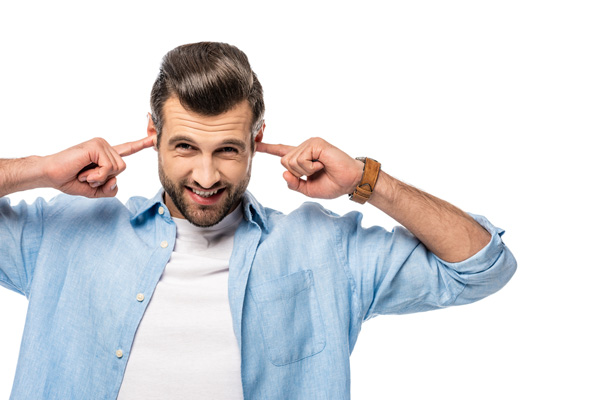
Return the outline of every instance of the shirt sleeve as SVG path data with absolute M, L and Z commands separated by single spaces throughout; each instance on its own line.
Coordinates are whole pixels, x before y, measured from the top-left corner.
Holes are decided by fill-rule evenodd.
M 30 285 L 35 267 L 39 249 L 41 244 L 43 229 L 43 216 L 45 201 L 38 198 L 31 206 L 22 200 L 17 206 L 11 206 L 9 198 L 0 198 L 0 285 L 28 297 Z
M 340 234 L 343 256 L 347 257 L 348 269 L 358 295 L 360 317 L 363 321 L 381 314 L 401 314 L 425 311 L 474 302 L 498 291 L 510 280 L 516 269 L 516 259 L 500 239 L 504 231 L 493 226 L 485 217 L 475 215 L 471 216 L 491 234 L 491 240 L 484 248 L 468 259 L 457 263 L 445 262 L 433 254 L 415 237 L 403 227 L 396 227 L 391 233 L 378 226 L 366 229 L 361 227 L 362 214 L 358 213 L 351 213 L 342 218 L 342 225 L 347 231 Z

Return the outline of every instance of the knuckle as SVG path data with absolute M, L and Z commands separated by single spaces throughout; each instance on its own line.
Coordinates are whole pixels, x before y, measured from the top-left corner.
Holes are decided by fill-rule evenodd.
M 310 139 L 313 141 L 313 144 L 319 147 L 323 147 L 329 144 L 329 143 L 322 138 L 318 137 L 314 137 Z
M 107 143 L 104 139 L 99 137 L 94 137 L 96 138 L 91 139 L 90 143 L 91 141 L 94 144 L 99 145 L 103 145 Z

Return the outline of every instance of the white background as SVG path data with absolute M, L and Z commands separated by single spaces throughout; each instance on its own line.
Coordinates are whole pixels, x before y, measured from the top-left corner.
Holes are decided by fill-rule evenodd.
M 163 54 L 179 44 L 205 40 L 231 42 L 246 52 L 265 89 L 267 128 L 264 141 L 295 145 L 312 136 L 321 136 L 354 156 L 368 155 L 378 159 L 389 173 L 471 212 L 483 214 L 507 231 L 503 239 L 519 260 L 519 269 L 511 282 L 497 294 L 474 305 L 401 317 L 380 317 L 365 324 L 352 358 L 353 399 L 519 399 L 542 398 L 599 399 L 598 264 L 595 250 L 598 239 L 598 146 L 591 138 L 600 131 L 600 11 L 595 1 L 513 1 L 327 2 L 193 1 L 185 2 L 60 2 L 2 2 L 0 9 L 0 158 L 49 154 L 99 135 L 114 144 L 144 137 L 150 90 Z M 0 398 L 9 398 L 27 306 L 25 297 L 0 289 Z M 250 189 L 265 205 L 288 212 L 305 200 L 288 189 L 281 177 L 283 169 L 273 156 L 257 155 Z M 128 158 L 128 169 L 119 178 L 120 200 L 135 195 L 152 196 L 158 189 L 155 152 L 148 150 Z M 371 206 L 364 206 L 365 223 L 393 227 L 393 221 Z M 359 207 L 345 198 L 322 203 L 340 214 Z M 10 194 L 11 201 L 54 196 L 52 189 Z M 99 242 L 98 257 L 106 251 Z

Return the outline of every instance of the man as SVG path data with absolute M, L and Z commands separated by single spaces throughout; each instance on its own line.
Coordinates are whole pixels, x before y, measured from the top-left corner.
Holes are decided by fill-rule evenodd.
M 37 187 L 54 187 L 67 194 L 48 202 L 10 206 L 7 199 L 0 199 L 0 284 L 29 297 L 29 309 L 12 395 L 14 399 L 55 398 L 116 399 L 151 398 L 270 399 L 347 399 L 350 392 L 349 359 L 363 321 L 378 315 L 418 312 L 476 301 L 500 289 L 515 272 L 516 262 L 499 237 L 503 233 L 482 217 L 468 215 L 452 205 L 389 177 L 372 158 L 355 159 L 320 138 L 310 139 L 296 147 L 263 143 L 264 130 L 262 88 L 245 55 L 233 46 L 217 43 L 199 43 L 178 47 L 166 55 L 152 90 L 147 138 L 113 147 L 98 138 L 50 156 L 0 161 L 0 195 Z M 311 202 L 286 215 L 264 207 L 246 191 L 251 172 L 252 159 L 257 151 L 281 157 L 287 186 L 313 198 L 334 198 L 350 194 L 353 201 L 371 203 L 405 226 L 390 233 L 378 228 L 363 229 L 359 212 L 340 217 Z M 163 189 L 153 199 L 133 198 L 125 206 L 115 199 L 118 174 L 125 169 L 124 157 L 152 146 L 158 151 L 158 170 Z

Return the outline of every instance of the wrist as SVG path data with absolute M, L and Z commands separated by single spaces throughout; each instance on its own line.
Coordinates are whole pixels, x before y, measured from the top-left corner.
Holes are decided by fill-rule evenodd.
M 47 158 L 40 156 L 30 156 L 23 159 L 21 175 L 22 181 L 25 186 L 22 190 L 46 187 L 51 187 L 50 180 L 48 179 L 47 168 Z
M 356 188 L 360 183 L 362 179 L 365 165 L 364 162 L 357 159 L 354 159 L 354 166 L 353 170 L 355 175 L 355 177 L 347 193 L 350 195 L 353 193 Z
M 378 179 L 377 184 L 368 202 L 375 207 L 381 209 L 385 209 L 391 207 L 396 207 L 402 200 L 402 196 L 400 195 L 404 189 L 405 184 L 404 183 L 393 178 L 385 172 L 381 170 Z
M 377 161 L 373 159 L 365 157 L 360 157 L 356 159 L 363 164 L 363 171 L 360 180 L 349 197 L 352 200 L 360 204 L 366 203 L 370 198 L 375 188 L 379 175 L 381 164 Z
M 47 187 L 56 188 L 53 177 L 53 166 L 57 165 L 52 159 L 51 155 L 46 156 L 34 156 L 35 160 L 31 160 L 36 166 L 36 171 L 32 177 L 36 182 L 36 187 Z

